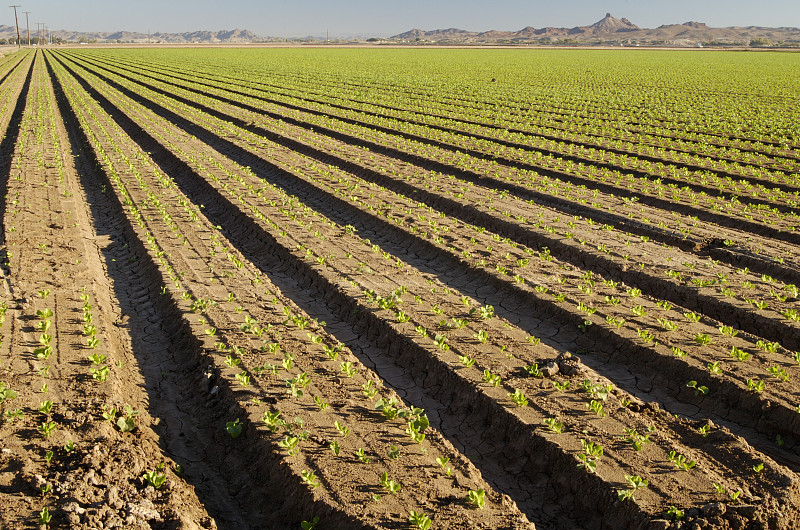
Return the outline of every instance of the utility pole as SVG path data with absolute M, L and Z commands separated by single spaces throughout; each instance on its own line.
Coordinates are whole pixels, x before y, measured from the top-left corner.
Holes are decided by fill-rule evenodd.
M 26 18 L 27 38 L 27 44 L 29 47 L 31 43 L 30 40 L 30 36 L 29 19 L 28 15 L 31 13 L 26 11 L 27 12 L 23 12 L 26 14 Z
M 17 7 L 22 7 L 19 5 L 11 5 L 13 6 L 8 6 L 13 8 L 15 13 L 15 18 L 17 34 L 18 38 L 17 40 L 18 48 L 22 47 L 21 46 L 20 40 L 21 40 L 20 36 L 18 20 L 17 13 Z
M 41 41 L 41 29 L 42 23 L 36 23 L 37 25 L 37 46 L 41 46 L 42 42 Z

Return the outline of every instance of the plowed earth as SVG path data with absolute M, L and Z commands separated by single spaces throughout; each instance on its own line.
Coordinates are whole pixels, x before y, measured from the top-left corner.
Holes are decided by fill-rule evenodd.
M 235 51 L 64 50 L 23 51 L 0 58 L 0 153 L 3 282 L 0 363 L 0 526 L 10 528 L 424 528 L 430 518 L 433 528 L 794 528 L 800 517 L 800 360 L 797 143 L 785 134 L 684 122 L 664 112 L 632 113 L 619 122 L 620 109 L 507 87 L 496 99 L 458 84 L 456 73 L 439 87 L 335 72 L 352 52 L 267 50 L 242 58 Z M 738 95 L 749 105 L 792 106 L 785 96 Z

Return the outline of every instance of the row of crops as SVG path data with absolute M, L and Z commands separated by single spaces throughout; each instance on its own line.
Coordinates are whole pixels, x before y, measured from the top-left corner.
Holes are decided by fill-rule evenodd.
M 37 500 L 2 515 L 92 525 L 97 518 L 143 521 L 141 505 L 163 520 L 178 501 L 195 506 L 198 524 L 240 527 L 583 528 L 699 525 L 783 528 L 798 515 L 796 469 L 800 462 L 800 302 L 797 68 L 793 54 L 467 50 L 63 50 L 15 53 L 0 64 L 4 124 L 33 134 L 5 135 L 16 156 L 7 163 L 4 227 L 9 330 L 0 371 L 4 435 L 40 438 L 27 452 L 42 490 Z M 73 425 L 75 395 L 98 395 L 80 405 L 83 422 L 124 443 L 159 439 L 164 453 L 112 482 L 126 493 L 111 514 L 97 512 L 97 499 L 68 493 L 63 477 L 91 454 L 90 429 Z M 32 453 L 47 451 L 53 437 L 64 437 L 57 465 Z M 22 216 L 48 211 L 51 219 L 26 223 Z M 36 264 L 50 252 L 60 256 L 49 265 Z M 80 228 L 80 246 L 65 227 Z

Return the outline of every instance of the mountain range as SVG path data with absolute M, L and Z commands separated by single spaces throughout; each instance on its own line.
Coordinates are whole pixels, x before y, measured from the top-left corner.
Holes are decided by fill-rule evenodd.
M 731 45 L 747 45 L 753 43 L 760 45 L 778 44 L 800 46 L 800 28 L 771 28 L 752 26 L 742 27 L 713 28 L 703 23 L 691 21 L 681 24 L 663 25 L 657 28 L 641 28 L 625 18 L 618 19 L 607 13 L 604 18 L 591 25 L 568 28 L 545 27 L 540 29 L 528 26 L 518 31 L 498 31 L 472 32 L 455 28 L 426 31 L 415 29 L 393 36 L 388 40 L 398 42 L 432 42 L 442 44 L 522 44 L 529 43 L 552 44 L 634 44 L 649 45 L 694 46 L 704 44 Z
M 800 46 L 800 28 L 789 27 L 773 28 L 752 26 L 740 27 L 713 28 L 703 23 L 690 21 L 682 24 L 663 25 L 652 29 L 639 27 L 626 18 L 615 18 L 608 12 L 601 20 L 588 26 L 535 28 L 528 26 L 518 31 L 501 31 L 495 30 L 476 32 L 453 28 L 427 31 L 415 29 L 385 39 L 358 37 L 337 40 L 341 42 L 376 42 L 423 44 L 545 44 L 562 45 L 577 44 L 592 45 L 653 45 L 676 46 L 719 45 Z M 325 37 L 307 37 L 300 39 L 288 39 L 259 36 L 247 30 L 235 29 L 231 30 L 169 33 L 158 32 L 150 34 L 124 31 L 110 32 L 81 32 L 62 30 L 52 31 L 52 39 L 66 42 L 109 43 L 163 43 L 244 44 L 258 42 L 293 41 L 325 41 Z M 11 41 L 16 39 L 16 27 L 0 25 L 0 41 Z M 23 44 L 27 38 L 26 28 L 20 28 Z M 37 34 L 31 31 L 31 38 L 34 42 Z
M 51 31 L 52 38 L 67 42 L 100 42 L 113 43 L 117 42 L 132 43 L 208 43 L 213 44 L 220 43 L 241 44 L 269 40 L 258 36 L 247 30 L 235 29 L 233 30 L 209 31 L 200 31 L 180 33 L 166 33 L 158 32 L 150 34 L 144 33 L 123 31 L 113 32 L 81 32 L 62 30 Z M 16 27 L 0 25 L 0 39 L 16 39 Z M 22 42 L 27 43 L 27 29 L 21 26 L 20 32 Z M 35 42 L 36 32 L 31 30 L 31 40 Z

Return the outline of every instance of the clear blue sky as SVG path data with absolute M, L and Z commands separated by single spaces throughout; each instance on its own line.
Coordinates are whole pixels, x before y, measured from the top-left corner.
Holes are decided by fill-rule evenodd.
M 263 36 L 291 37 L 323 34 L 329 29 L 331 36 L 354 35 L 390 36 L 414 28 L 427 30 L 452 27 L 469 30 L 519 30 L 526 26 L 541 27 L 570 27 L 594 23 L 608 12 L 619 18 L 625 17 L 641 27 L 651 27 L 694 20 L 715 27 L 738 25 L 785 26 L 800 27 L 800 0 L 445 0 L 220 0 L 16 0 L 22 6 L 19 11 L 31 11 L 30 22 L 45 22 L 50 28 L 83 31 L 148 31 L 177 32 L 242 28 Z M 0 24 L 13 25 L 13 9 L 5 8 L 5 14 L 0 20 Z M 25 16 L 20 13 L 20 23 L 24 28 Z

